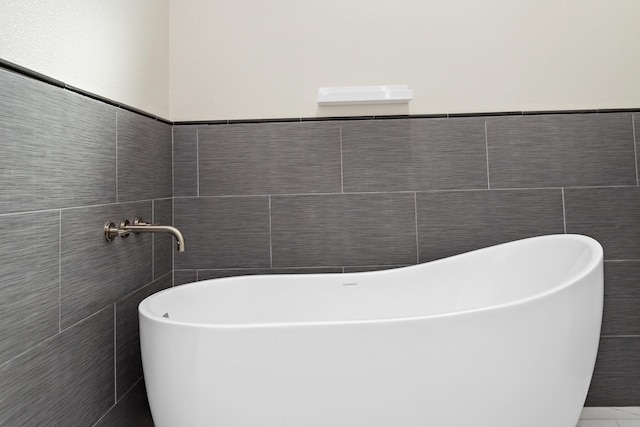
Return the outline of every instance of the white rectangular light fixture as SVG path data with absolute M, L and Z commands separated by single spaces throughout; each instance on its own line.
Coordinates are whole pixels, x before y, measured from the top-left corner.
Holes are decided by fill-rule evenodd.
M 320 105 L 338 105 L 361 104 L 408 103 L 413 97 L 413 91 L 409 89 L 407 85 L 381 85 L 377 86 L 362 86 L 340 87 L 323 87 L 318 89 L 317 102 Z

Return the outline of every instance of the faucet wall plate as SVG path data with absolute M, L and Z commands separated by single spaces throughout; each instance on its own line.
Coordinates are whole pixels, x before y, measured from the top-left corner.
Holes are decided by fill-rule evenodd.
M 141 217 L 136 217 L 132 225 L 128 220 L 123 219 L 117 228 L 113 222 L 107 222 L 104 227 L 104 237 L 107 242 L 111 242 L 118 236 L 124 238 L 128 237 L 132 232 L 138 235 L 142 233 L 169 233 L 173 235 L 177 242 L 178 252 L 184 252 L 185 248 L 184 237 L 180 231 L 175 227 L 156 224 L 152 224 L 146 223 Z
M 106 222 L 105 226 L 104 227 L 104 237 L 107 242 L 112 242 L 119 234 L 119 230 L 115 225 L 115 223 L 111 222 Z

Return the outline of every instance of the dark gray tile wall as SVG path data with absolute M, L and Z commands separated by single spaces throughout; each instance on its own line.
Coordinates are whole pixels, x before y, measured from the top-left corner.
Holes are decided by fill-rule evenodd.
M 172 149 L 171 126 L 68 91 L 0 69 L 0 230 L 3 236 L 0 246 L 0 297 L 2 309 L 0 326 L 0 425 L 92 425 L 102 418 L 120 425 L 130 425 L 127 395 L 141 379 L 135 306 L 138 300 L 154 290 L 173 285 L 172 242 L 164 236 L 135 235 L 109 243 L 104 241 L 102 229 L 106 221 L 132 220 L 136 215 L 172 224 Z
M 342 144 L 345 192 L 418 191 L 456 189 L 488 189 L 485 131 L 485 120 L 481 118 L 459 118 L 457 119 L 424 119 L 345 122 L 342 127 Z
M 2 144 L 2 155 L 0 159 L 0 214 L 104 203 L 116 202 L 116 109 L 94 100 L 77 95 L 43 83 L 35 83 L 29 79 L 0 69 L 0 140 Z
M 198 156 L 199 164 L 203 171 L 208 172 L 199 175 L 199 195 L 203 196 L 272 194 L 283 193 L 341 193 L 340 164 L 340 125 L 333 122 L 312 122 L 308 123 L 280 123 L 238 124 L 231 126 L 198 126 Z
M 139 341 L 138 306 L 141 301 L 154 293 L 172 286 L 171 272 L 152 282 L 148 285 L 122 298 L 116 302 L 116 397 L 119 401 L 129 390 L 143 376 Z
M 152 234 L 154 258 L 153 265 L 153 278 L 157 279 L 166 275 L 173 270 L 173 249 L 177 247 L 176 242 L 173 236 L 169 234 L 157 234 Z M 154 212 L 152 221 L 156 224 L 165 224 L 169 225 L 173 224 L 173 199 L 162 199 L 153 201 Z
M 58 297 L 60 280 L 59 259 L 59 231 L 60 215 L 59 211 L 44 211 L 41 212 L 7 215 L 0 215 L 0 232 L 3 237 L 0 241 L 0 251 L 2 258 L 0 289 L 0 298 L 2 309 L 0 320 L 0 365 L 46 339 L 59 333 L 59 314 Z
M 172 197 L 172 177 L 170 172 L 172 167 L 172 146 L 171 127 L 161 122 L 152 120 L 125 110 L 117 110 L 118 148 L 117 158 L 118 162 L 117 181 L 119 202 L 135 200 L 152 199 L 158 199 Z
M 538 190 L 461 191 L 422 193 L 417 194 L 418 230 L 420 261 L 424 262 L 457 254 L 513 240 L 540 235 L 564 233 L 562 194 L 561 189 L 542 189 Z
M 588 234 L 600 241 L 605 251 L 605 260 L 621 260 L 640 259 L 640 187 L 634 186 L 632 187 L 593 188 L 571 188 L 565 190 L 567 232 L 571 233 Z
M 638 405 L 640 321 L 637 312 L 640 276 L 637 153 L 635 135 L 640 135 L 640 114 L 619 113 L 453 118 L 173 126 L 169 125 L 0 69 L 0 229 L 3 233 L 0 296 L 7 309 L 0 324 L 0 425 L 151 425 L 137 347 L 136 304 L 149 294 L 172 285 L 240 274 L 318 273 L 363 271 L 422 262 L 496 243 L 534 235 L 565 232 L 593 235 L 605 246 L 606 296 L 601 348 L 587 405 Z M 133 235 L 108 244 L 101 239 L 104 222 L 137 216 L 156 222 L 173 223 L 185 233 L 188 252 L 175 254 L 170 236 Z
M 417 260 L 416 245 L 416 226 L 414 193 L 370 193 L 368 194 L 345 194 L 314 196 L 273 196 L 271 203 L 271 225 L 272 263 L 273 267 L 344 266 L 399 264 L 415 264 Z
M 183 233 L 187 250 L 181 253 L 176 252 L 174 260 L 176 269 L 250 268 L 270 267 L 269 197 L 225 197 L 221 198 L 201 197 L 199 198 L 175 198 L 174 203 L 175 226 Z
M 491 188 L 514 188 L 624 185 L 636 185 L 634 139 L 631 113 L 593 114 L 506 116 L 487 119 L 487 128 L 490 177 Z
M 175 223 L 187 231 L 188 254 L 176 254 L 176 284 L 241 274 L 360 271 L 424 262 L 507 241 L 544 234 L 583 233 L 599 239 L 606 250 L 606 290 L 602 345 L 588 405 L 638 405 L 640 317 L 636 314 L 640 290 L 640 188 L 637 181 L 635 135 L 640 135 L 637 113 L 598 113 L 594 114 L 552 114 L 455 118 L 419 118 L 372 120 L 174 126 L 174 160 Z

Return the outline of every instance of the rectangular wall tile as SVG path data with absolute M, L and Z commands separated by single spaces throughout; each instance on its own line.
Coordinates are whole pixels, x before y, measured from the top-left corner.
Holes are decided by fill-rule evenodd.
M 91 99 L 0 69 L 0 153 L 0 213 L 40 210 L 80 205 L 115 202 L 116 193 L 116 155 L 115 108 Z
M 169 273 L 146 286 L 124 297 L 116 302 L 116 399 L 120 400 L 124 395 L 143 375 L 139 336 L 138 305 L 145 298 L 155 293 L 172 286 L 172 275 Z
M 485 126 L 484 118 L 461 118 L 459 119 L 405 119 L 397 120 L 344 122 L 342 128 L 344 192 L 416 191 L 440 189 L 487 189 L 487 172 Z
M 296 123 L 275 123 L 241 124 L 210 126 L 198 126 L 200 196 L 312 193 L 339 193 L 341 189 L 340 164 L 340 125 L 332 122 Z
M 273 267 L 345 266 L 354 265 L 361 266 L 387 264 L 410 264 L 416 262 L 415 205 L 413 193 L 373 193 L 367 194 L 294 196 L 273 196 L 271 207 L 272 225 Z
M 174 265 L 176 269 L 219 268 L 258 268 L 270 266 L 269 232 L 269 197 L 235 197 L 205 198 L 178 198 L 174 200 L 174 225 L 184 234 L 186 252 L 174 252 Z
M 117 113 L 118 171 L 118 202 L 137 200 L 166 198 L 172 196 L 172 135 L 170 125 L 125 110 L 119 109 Z
M 595 369 L 585 406 L 638 406 L 638 396 L 640 396 L 640 337 L 601 337 Z
M 605 262 L 605 286 L 604 315 L 602 329 L 602 335 L 640 335 L 640 261 L 633 262 Z
M 132 221 L 135 216 L 151 219 L 151 201 L 68 209 L 62 210 L 61 273 L 60 311 L 62 328 L 67 327 L 76 322 L 152 281 L 152 238 L 150 234 L 131 235 L 125 239 L 117 237 L 113 242 L 106 242 L 103 237 L 103 227 L 107 221 L 119 222 L 122 218 Z
M 605 260 L 623 260 L 640 259 L 640 187 L 635 187 L 620 188 L 573 188 L 565 189 L 565 197 L 567 232 L 588 235 L 599 241 L 603 245 Z
M 0 367 L 0 426 L 89 426 L 98 420 L 114 403 L 114 326 L 113 307 L 111 306 L 84 320 Z
M 120 401 L 102 418 L 99 421 L 94 427 L 121 427 L 125 426 L 140 427 L 154 427 L 145 387 L 144 381 L 140 380 Z
M 197 196 L 198 179 L 197 172 L 198 165 L 197 140 L 198 126 L 173 126 L 173 191 L 174 197 Z
M 152 233 L 153 243 L 154 259 L 153 270 L 153 278 L 155 279 L 163 276 L 172 271 L 173 265 L 173 248 L 176 247 L 176 241 L 173 235 L 165 233 Z M 153 205 L 154 211 L 152 220 L 154 224 L 167 225 L 173 225 L 173 199 L 153 200 Z
M 561 190 L 550 189 L 548 190 L 506 190 L 417 193 L 417 202 L 419 247 L 420 261 L 425 262 L 505 242 L 538 235 L 564 233 L 562 197 Z
M 611 114 L 569 114 L 495 117 L 487 119 L 490 181 L 492 188 L 552 187 L 579 186 L 636 185 L 632 121 L 629 113 Z
M 1 364 L 57 333 L 59 329 L 58 297 L 59 291 L 59 245 L 60 211 L 46 211 L 35 213 L 27 213 L 16 215 L 0 215 L 0 251 L 2 258 L 0 265 L 0 306 L 2 307 L 0 319 L 0 364 Z

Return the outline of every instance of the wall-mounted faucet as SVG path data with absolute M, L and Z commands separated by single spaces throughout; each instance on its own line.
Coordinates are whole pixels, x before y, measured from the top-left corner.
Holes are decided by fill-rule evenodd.
M 131 232 L 136 234 L 145 233 L 171 233 L 176 239 L 179 252 L 185 252 L 185 241 L 181 232 L 176 227 L 145 223 L 141 218 L 136 217 L 132 224 L 127 220 L 122 220 L 117 228 L 113 222 L 107 222 L 104 227 L 104 236 L 106 241 L 111 242 L 118 236 L 125 238 L 129 236 Z

